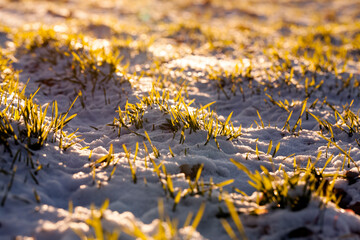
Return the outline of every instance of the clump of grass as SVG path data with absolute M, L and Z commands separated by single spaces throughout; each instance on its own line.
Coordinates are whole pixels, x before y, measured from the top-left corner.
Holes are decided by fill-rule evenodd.
M 301 130 L 303 129 L 301 128 L 302 122 L 302 117 L 306 109 L 307 103 L 307 99 L 305 99 L 302 103 L 302 107 L 299 115 L 296 121 L 296 122 L 292 128 L 291 127 L 289 122 L 293 113 L 294 110 L 292 110 L 289 114 L 283 127 L 282 130 L 286 129 L 290 132 L 289 133 L 293 134 L 298 136 L 299 135 Z M 295 134 L 295 132 L 298 127 L 298 132 Z
M 33 150 L 39 150 L 45 143 L 51 131 L 52 131 L 56 134 L 59 130 L 61 133 L 59 147 L 65 150 L 74 144 L 69 139 L 70 143 L 63 146 L 63 140 L 64 134 L 63 129 L 76 115 L 75 113 L 69 117 L 67 117 L 68 114 L 76 100 L 76 98 L 65 114 L 58 114 L 57 104 L 58 103 L 54 102 L 53 107 L 53 112 L 51 121 L 46 120 L 46 116 L 49 105 L 46 106 L 44 110 L 42 110 L 42 106 L 37 104 L 33 102 L 34 95 L 38 92 L 36 92 L 29 97 L 31 98 L 25 99 L 24 106 L 19 106 L 18 112 L 21 117 L 20 119 L 24 122 L 25 128 L 24 130 L 26 134 L 27 144 L 28 147 Z M 69 135 L 65 135 L 65 137 L 74 139 L 75 138 L 74 133 L 70 133 Z
M 10 155 L 12 155 L 12 151 L 10 146 L 9 139 L 12 138 L 13 138 L 16 144 L 17 140 L 17 135 L 16 135 L 12 126 L 9 119 L 8 119 L 7 115 L 2 112 L 0 114 L 0 144 L 4 146 L 4 150 L 10 153 Z
M 5 194 L 2 201 L 3 206 L 12 185 L 18 162 L 25 162 L 26 167 L 29 167 L 29 175 L 35 184 L 40 184 L 36 177 L 37 173 L 43 168 L 42 164 L 34 162 L 32 158 L 34 152 L 43 148 L 48 141 L 53 141 L 60 139 L 59 148 L 65 150 L 80 140 L 76 140 L 77 136 L 73 133 L 65 134 L 64 127 L 77 115 L 75 114 L 68 116 L 71 109 L 76 99 L 74 101 L 65 113 L 59 114 L 56 101 L 52 103 L 52 116 L 48 116 L 48 111 L 50 104 L 45 107 L 39 104 L 35 103 L 34 98 L 39 89 L 28 97 L 25 93 L 27 83 L 21 88 L 19 81 L 18 73 L 11 68 L 11 61 L 7 60 L 0 54 L 0 68 L 3 72 L 0 73 L 0 78 L 1 82 L 0 87 L 0 144 L 4 147 L 4 151 L 9 153 L 10 157 L 13 157 L 12 162 L 8 164 L 13 173 L 11 179 L 8 190 Z M 40 198 L 39 194 L 34 190 L 35 201 L 39 202 Z M 30 202 L 25 199 L 24 202 Z
M 0 87 L 1 98 L 0 103 L 2 108 L 1 117 L 1 122 L 0 127 L 2 132 L 1 137 L 1 142 L 3 143 L 7 150 L 10 150 L 8 139 L 13 137 L 15 144 L 26 142 L 26 147 L 32 150 L 39 150 L 45 143 L 48 139 L 51 133 L 56 134 L 59 132 L 63 133 L 63 128 L 77 115 L 75 114 L 68 117 L 70 111 L 76 100 L 76 98 L 65 113 L 59 114 L 56 101 L 53 102 L 52 107 L 52 113 L 51 120 L 48 120 L 47 116 L 47 112 L 50 105 L 44 107 L 34 102 L 34 98 L 39 89 L 28 97 L 25 96 L 26 84 L 21 91 L 17 73 L 11 70 L 10 66 L 6 69 L 9 69 L 8 74 L 4 77 L 2 85 Z M 10 64 L 10 61 L 2 61 L 1 64 Z M 15 122 L 18 127 L 14 129 Z M 70 135 L 73 140 L 75 135 Z
M 173 182 L 173 176 L 167 173 L 165 165 L 161 163 L 161 170 L 159 165 L 153 167 L 159 169 L 159 173 L 158 175 L 161 182 L 166 195 L 171 197 L 174 201 L 172 210 L 176 212 L 176 208 L 182 199 L 184 199 L 188 196 L 198 196 L 207 197 L 211 200 L 213 191 L 218 189 L 221 193 L 222 188 L 233 183 L 235 179 L 231 179 L 218 183 L 214 183 L 211 177 L 207 183 L 201 177 L 200 179 L 203 168 L 203 164 L 195 165 L 194 170 L 196 169 L 196 176 L 192 179 L 188 174 L 190 173 L 185 173 L 186 179 L 187 177 L 188 187 L 183 189 L 179 188 L 175 188 Z
M 117 168 L 118 163 L 120 159 L 119 157 L 115 157 L 113 145 L 111 144 L 109 148 L 108 153 L 96 160 L 92 162 L 91 161 L 90 167 L 92 168 L 93 178 L 93 179 L 95 183 L 96 172 L 96 168 L 98 168 L 105 169 L 111 165 L 112 166 L 112 170 L 108 178 L 109 182 L 114 175 Z M 139 149 L 139 144 L 137 141 L 133 160 L 132 158 L 131 160 L 131 149 L 128 149 L 125 144 L 122 145 L 125 155 L 126 160 L 127 158 L 128 163 L 131 173 L 133 183 L 135 184 L 137 183 L 136 166 L 136 161 Z M 91 159 L 91 154 L 89 157 L 90 161 Z
M 281 179 L 276 177 L 268 171 L 265 167 L 261 166 L 262 174 L 258 171 L 254 173 L 250 172 L 244 165 L 232 159 L 229 160 L 241 170 L 245 172 L 250 177 L 249 184 L 252 186 L 260 193 L 258 200 L 258 205 L 265 205 L 269 204 L 274 208 L 289 208 L 293 211 L 298 211 L 308 206 L 309 203 L 313 197 L 321 197 L 321 204 L 325 204 L 330 201 L 339 202 L 334 192 L 333 193 L 334 184 L 338 174 L 334 174 L 332 183 L 326 178 L 322 171 L 318 172 L 315 167 L 315 163 L 312 163 L 310 158 L 306 168 L 304 169 L 297 168 L 291 176 L 284 171 Z
M 343 110 L 341 114 L 335 107 L 334 107 L 329 103 L 327 101 L 327 105 L 334 111 L 335 120 L 337 121 L 339 118 L 339 121 L 334 125 L 337 127 L 342 131 L 346 133 L 349 137 L 353 137 L 354 134 L 359 134 L 360 132 L 359 117 L 359 112 L 355 113 L 351 110 L 351 108 L 354 102 L 354 100 L 353 99 L 350 103 L 343 106 Z
M 334 116 L 336 123 L 332 123 L 310 112 L 310 110 L 307 110 L 307 113 L 311 116 L 318 122 L 320 131 L 319 136 L 328 142 L 328 147 L 331 145 L 335 146 L 345 156 L 342 169 L 343 170 L 346 160 L 348 160 L 348 166 L 350 169 L 350 162 L 360 171 L 359 167 L 354 159 L 350 156 L 351 146 L 348 150 L 344 149 L 338 144 L 334 134 L 333 128 L 337 128 L 348 135 L 349 138 L 353 138 L 353 136 L 359 134 L 358 119 L 358 115 L 351 111 L 351 107 L 353 103 L 353 101 L 347 106 L 343 106 L 343 113 L 341 113 L 333 106 L 329 103 L 328 103 L 325 98 L 324 103 L 327 105 L 334 111 Z M 358 139 L 354 138 L 355 142 L 359 145 Z M 329 133 L 329 137 L 325 136 Z
M 283 103 L 281 100 L 277 101 L 270 95 L 266 93 L 265 93 L 267 97 L 268 97 L 270 102 L 274 105 L 275 105 L 285 110 L 285 111 L 289 113 L 290 112 L 289 109 L 289 103 L 286 99 Z
M 20 30 L 14 34 L 14 41 L 17 47 L 19 54 L 35 53 L 35 61 L 44 62 L 53 66 L 65 63 L 69 70 L 60 76 L 55 73 L 56 77 L 48 79 L 38 79 L 38 83 L 51 86 L 57 83 L 60 87 L 62 82 L 68 82 L 76 87 L 76 92 L 82 91 L 84 94 L 89 87 L 93 97 L 96 89 L 103 91 L 105 99 L 105 104 L 110 103 L 106 96 L 106 89 L 104 85 L 110 82 L 116 86 L 118 86 L 129 80 L 120 78 L 118 74 L 124 76 L 124 72 L 125 68 L 120 68 L 121 59 L 119 49 L 115 47 L 115 43 L 110 44 L 110 50 L 104 47 L 100 48 L 96 45 L 96 41 L 86 37 L 81 34 L 75 34 L 71 33 L 71 29 L 68 29 L 70 33 L 61 33 L 56 31 L 51 27 L 43 26 L 37 29 L 27 30 Z M 51 66 L 48 71 L 53 71 Z M 82 96 L 82 100 L 86 98 L 86 96 Z M 82 101 L 84 108 L 85 106 L 84 101 Z
M 134 223 L 132 229 L 128 227 L 122 230 L 127 234 L 135 238 L 146 239 L 175 239 L 182 238 L 187 239 L 191 239 L 193 234 L 200 222 L 203 214 L 205 210 L 205 203 L 201 204 L 200 208 L 193 219 L 193 213 L 189 213 L 185 221 L 183 228 L 190 228 L 186 235 L 181 237 L 178 230 L 178 220 L 172 220 L 168 217 L 165 214 L 163 201 L 160 198 L 158 205 L 159 215 L 159 219 L 158 230 L 156 234 L 150 236 L 141 231 L 141 229 Z
M 74 229 L 72 230 L 83 240 L 113 240 L 118 239 L 120 234 L 125 234 L 129 236 L 137 239 L 141 239 L 145 240 L 150 239 L 168 240 L 173 239 L 191 239 L 196 229 L 200 222 L 202 217 L 205 210 L 205 203 L 201 204 L 199 209 L 194 218 L 193 217 L 193 213 L 189 213 L 184 224 L 183 228 L 187 228 L 189 229 L 186 234 L 179 234 L 178 221 L 177 219 L 171 219 L 166 215 L 163 200 L 160 199 L 158 203 L 159 219 L 158 225 L 156 233 L 150 235 L 141 230 L 136 223 L 137 222 L 132 222 L 132 226 L 125 225 L 121 226 L 117 229 L 110 231 L 104 228 L 102 221 L 106 219 L 105 211 L 109 205 L 109 200 L 106 200 L 100 208 L 101 209 L 95 209 L 94 205 L 91 206 L 91 213 L 90 217 L 85 222 L 91 229 L 94 235 L 87 235 L 80 230 Z
M 79 236 L 81 240 L 117 240 L 119 236 L 120 232 L 115 230 L 111 232 L 105 230 L 102 223 L 102 219 L 104 218 L 105 212 L 109 205 L 109 200 L 106 200 L 100 208 L 101 209 L 95 209 L 95 205 L 91 205 L 91 211 L 90 218 L 88 218 L 85 222 L 93 231 L 94 235 L 86 236 L 82 231 L 73 229 L 74 232 Z
M 221 91 L 227 99 L 231 99 L 231 95 L 235 96 L 238 91 L 242 94 L 243 100 L 245 102 L 245 93 L 244 88 L 246 83 L 249 90 L 254 91 L 253 87 L 254 83 L 253 82 L 254 76 L 252 76 L 252 66 L 250 62 L 250 66 L 241 68 L 238 63 L 233 70 L 220 69 L 218 70 L 211 67 L 208 71 L 208 76 L 209 80 L 214 81 L 219 92 Z M 242 61 L 240 65 L 243 65 Z
M 141 136 L 144 136 L 131 129 L 133 125 L 137 130 L 143 128 L 144 117 L 144 113 L 148 107 L 157 108 L 166 115 L 166 123 L 160 125 L 159 128 L 163 130 L 170 130 L 174 135 L 181 130 L 180 143 L 184 143 L 185 139 L 185 131 L 188 130 L 190 134 L 197 131 L 202 130 L 208 133 L 205 145 L 213 138 L 219 149 L 220 147 L 217 140 L 217 136 L 226 136 L 230 140 L 234 139 L 241 135 L 241 125 L 237 130 L 234 126 L 231 120 L 232 112 L 227 118 L 225 122 L 220 121 L 214 111 L 210 111 L 210 106 L 215 103 L 213 102 L 199 108 L 190 109 L 190 105 L 195 101 L 193 100 L 186 104 L 185 101 L 181 94 L 181 90 L 173 99 L 170 99 L 169 92 L 165 91 L 162 94 L 153 87 L 148 96 L 145 96 L 141 98 L 139 103 L 133 104 L 127 103 L 123 112 L 120 107 L 118 113 L 119 117 L 114 119 L 112 126 L 118 127 L 120 136 L 121 128 L 126 128 L 131 132 Z
M 59 148 L 65 151 L 74 145 L 83 141 L 85 139 L 80 139 L 78 138 L 82 136 L 80 135 L 76 135 L 78 129 L 68 134 L 66 132 L 62 131 L 61 132 L 59 143 Z

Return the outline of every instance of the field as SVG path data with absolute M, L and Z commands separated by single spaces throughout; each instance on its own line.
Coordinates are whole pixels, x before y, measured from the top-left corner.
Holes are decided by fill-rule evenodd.
M 360 239 L 360 0 L 354 0 L 277 0 L 271 1 L 249 0 L 172 0 L 105 0 L 101 1 L 61 0 L 52 1 L 28 0 L 0 0 L 0 239 L 221 239 Z

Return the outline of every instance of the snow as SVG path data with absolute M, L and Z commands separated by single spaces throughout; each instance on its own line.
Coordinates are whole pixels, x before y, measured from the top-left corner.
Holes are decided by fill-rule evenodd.
M 330 155 L 335 154 L 328 164 L 325 172 L 331 174 L 337 173 L 343 164 L 344 156 L 335 145 L 327 146 L 328 142 L 319 135 L 319 124 L 311 116 L 302 118 L 302 131 L 296 136 L 283 129 L 288 113 L 271 103 L 265 93 L 269 93 L 275 100 L 289 101 L 289 110 L 294 112 L 288 124 L 293 128 L 302 109 L 304 99 L 304 81 L 299 63 L 294 62 L 295 76 L 291 83 L 300 86 L 296 91 L 285 89 L 279 95 L 279 81 L 275 76 L 267 82 L 264 70 L 269 70 L 272 64 L 260 48 L 251 58 L 241 51 L 251 51 L 257 47 L 255 43 L 248 42 L 249 48 L 245 50 L 234 50 L 230 55 L 213 53 L 203 46 L 194 50 L 194 46 L 177 44 L 178 38 L 164 35 L 147 46 L 146 52 L 124 52 L 123 66 L 129 59 L 128 74 L 115 73 L 112 81 L 99 83 L 92 90 L 91 79 L 87 81 L 88 87 L 82 89 L 79 85 L 62 80 L 73 71 L 68 63 L 70 58 L 59 59 L 55 65 L 47 61 L 39 61 L 36 57 L 43 54 L 40 48 L 33 53 L 13 55 L 13 67 L 21 72 L 19 76 L 22 85 L 30 79 L 26 89 L 27 94 L 34 93 L 40 84 L 41 88 L 33 100 L 43 106 L 57 100 L 60 113 L 67 110 L 81 89 L 85 106 L 78 99 L 69 114 L 78 114 L 64 129 L 69 133 L 77 130 L 78 140 L 83 139 L 65 151 L 59 148 L 58 143 L 49 141 L 38 151 L 34 151 L 33 161 L 43 166 L 33 179 L 31 175 L 35 171 L 25 164 L 26 156 L 15 163 L 17 167 L 12 188 L 9 192 L 4 206 L 0 206 L 0 239 L 79 239 L 78 232 L 89 236 L 95 232 L 86 222 L 92 215 L 108 198 L 109 204 L 101 220 L 103 229 L 109 232 L 120 231 L 119 239 L 132 239 L 123 229 L 133 229 L 134 223 L 144 233 L 152 236 L 157 233 L 160 225 L 164 225 L 169 236 L 171 231 L 159 212 L 159 200 L 164 201 L 165 216 L 178 220 L 179 238 L 184 240 L 194 229 L 183 225 L 189 213 L 196 214 L 205 201 L 205 210 L 199 225 L 191 235 L 192 239 L 230 239 L 218 218 L 219 209 L 227 210 L 225 203 L 219 199 L 224 191 L 232 193 L 248 239 L 287 239 L 292 231 L 305 227 L 312 233 L 303 239 L 337 239 L 344 237 L 351 239 L 360 239 L 360 217 L 353 212 L 338 208 L 332 203 L 319 207 L 323 202 L 315 196 L 306 208 L 299 210 L 264 208 L 266 213 L 257 216 L 250 214 L 253 209 L 260 208 L 255 202 L 258 195 L 248 183 L 249 177 L 228 159 L 243 163 L 252 173 L 264 166 L 279 177 L 283 169 L 290 174 L 294 171 L 294 153 L 298 167 L 305 168 L 309 158 L 316 160 L 319 151 L 322 152 L 316 166 L 321 170 Z M 129 47 L 136 48 L 146 36 L 162 30 L 150 28 L 166 10 L 147 16 L 147 12 L 153 9 L 163 9 L 163 1 L 150 1 L 141 7 L 136 4 L 125 5 L 130 1 L 104 1 L 103 5 L 92 1 L 0 1 L 0 47 L 10 52 L 15 48 L 10 35 L 1 30 L 1 24 L 13 28 L 35 28 L 41 24 L 53 25 L 56 32 L 66 34 L 72 31 L 67 26 L 73 21 L 89 21 L 93 19 L 110 19 L 122 24 L 129 22 L 129 28 L 123 34 L 136 35 L 138 41 Z M 225 136 L 217 136 L 220 150 L 214 140 L 205 145 L 207 132 L 203 130 L 192 132 L 185 130 L 185 142 L 180 144 L 181 129 L 174 135 L 171 131 L 161 128 L 170 117 L 156 107 L 147 107 L 144 112 L 143 128 L 122 128 L 119 138 L 117 128 L 111 125 L 118 116 L 118 106 L 123 110 L 127 102 L 135 104 L 150 91 L 161 72 L 168 75 L 174 84 L 167 88 L 172 93 L 177 93 L 186 82 L 186 101 L 195 99 L 189 110 L 217 101 L 211 107 L 218 115 L 218 119 L 224 121 L 233 112 L 231 120 L 235 128 L 242 127 L 242 135 L 229 141 Z M 204 182 L 218 183 L 234 178 L 233 184 L 220 189 L 214 189 L 211 196 L 194 195 L 182 199 L 173 212 L 174 200 L 166 194 L 144 147 L 144 141 L 155 164 L 163 164 L 177 191 L 189 187 L 186 177 L 194 165 L 203 164 L 202 178 Z M 230 97 L 226 97 L 208 77 L 212 71 L 222 73 L 234 71 L 238 68 L 245 71 L 251 67 L 254 76 L 253 89 L 246 89 L 244 95 L 237 91 L 234 97 L 228 88 L 224 89 Z M 324 97 L 341 112 L 344 105 L 350 103 L 349 95 L 355 100 L 351 109 L 357 114 L 359 108 L 358 89 L 346 89 L 339 94 L 331 88 L 336 80 L 333 73 L 325 73 L 318 78 L 324 79 L 324 86 L 308 99 L 307 107 L 319 97 L 319 107 Z M 93 49 L 111 49 L 112 30 L 109 26 L 92 24 L 89 30 L 77 29 L 87 35 Z M 351 147 L 350 153 L 356 164 L 360 165 L 360 150 L 354 139 L 359 137 L 357 132 L 352 138 L 339 129 L 333 128 L 338 145 L 347 150 Z M 336 0 L 332 6 L 323 6 L 322 2 L 306 3 L 312 14 L 319 8 L 330 11 L 339 8 L 344 10 L 339 16 L 346 20 L 346 14 L 352 13 L 351 4 L 360 5 L 354 0 L 346 4 Z M 339 178 L 335 185 L 351 196 L 351 205 L 360 202 L 360 182 L 349 185 L 346 179 Z M 331 108 L 325 105 L 308 111 L 332 123 L 336 122 Z M 13 157 L 0 145 L 0 170 L 7 169 L 10 173 Z M 109 165 L 97 164 L 94 175 L 92 167 L 95 161 L 108 153 L 112 144 L 116 162 Z M 175 21 L 202 10 L 201 3 L 194 4 L 195 11 L 180 11 L 168 21 Z M 236 2 L 230 0 L 228 7 L 218 11 L 230 18 L 245 17 L 231 9 Z M 11 177 L 0 172 L 0 199 L 4 196 Z M 347 66 L 346 74 L 353 73 L 357 80 L 360 75 L 358 61 L 350 61 Z M 154 58 L 161 66 L 153 76 L 141 76 L 141 71 L 150 72 Z M 301 12 L 305 14 L 296 24 L 312 25 L 314 20 L 306 15 L 311 13 Z M 143 136 L 147 131 L 152 143 L 159 151 L 160 157 L 156 158 L 152 152 L 150 143 Z M 276 155 L 266 154 L 270 140 L 274 148 L 280 142 L 280 147 Z M 268 41 L 278 36 L 270 29 L 258 27 L 258 31 L 270 36 Z M 129 161 L 136 167 L 137 184 L 133 183 Z M 133 26 L 138 24 L 146 26 L 143 34 L 138 34 Z M 266 126 L 257 128 L 254 120 L 260 123 L 257 110 Z M 285 6 L 287 10 L 296 12 L 302 6 Z M 339 174 L 344 174 L 345 170 L 358 171 L 352 163 Z M 284 20 L 292 17 L 287 11 L 279 13 Z M 234 187 L 250 195 L 246 198 L 235 192 Z M 274 83 L 274 89 L 263 91 L 265 84 Z M 270 22 L 277 20 L 281 16 L 266 16 Z M 135 161 L 133 161 L 137 142 L 140 147 Z M 130 151 L 130 159 L 126 157 L 123 145 Z M 219 17 L 214 17 L 213 23 L 218 25 Z M 259 8 L 259 13 L 267 14 L 265 9 Z M 231 218 L 226 218 L 234 228 Z M 252 28 L 259 24 L 256 19 Z M 231 80 L 224 76 L 224 82 Z M 255 148 L 261 153 L 258 157 Z M 169 146 L 174 155 L 170 155 Z M 162 174 L 163 183 L 166 176 Z M 115 172 L 111 174 L 116 164 Z

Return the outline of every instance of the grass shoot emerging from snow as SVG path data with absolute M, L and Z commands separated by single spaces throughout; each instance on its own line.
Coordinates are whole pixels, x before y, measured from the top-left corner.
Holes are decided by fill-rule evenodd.
M 117 18 L 96 19 L 91 23 L 70 18 L 60 24 L 31 24 L 20 27 L 0 27 L 0 151 L 0 207 L 13 207 L 17 204 L 53 205 L 53 198 L 46 188 L 50 175 L 57 177 L 62 165 L 70 178 L 64 181 L 65 189 L 76 189 L 63 195 L 57 207 L 70 198 L 89 210 L 89 217 L 73 230 L 80 239 L 117 239 L 123 236 L 139 239 L 193 239 L 215 235 L 219 239 L 292 238 L 307 228 L 305 237 L 334 238 L 357 235 L 359 231 L 350 226 L 330 235 L 323 229 L 350 216 L 359 223 L 360 194 L 355 193 L 359 183 L 360 130 L 359 117 L 360 78 L 359 67 L 359 20 L 350 21 L 339 12 L 316 13 L 317 17 L 303 22 L 297 19 L 275 18 L 272 7 L 266 13 L 258 3 L 253 4 L 212 0 L 199 3 L 171 1 L 160 7 L 158 15 L 148 12 L 146 3 L 140 11 L 138 4 L 129 4 L 122 14 L 127 21 L 125 25 Z M 336 212 L 334 223 L 319 223 L 318 219 L 306 220 L 315 226 L 289 225 L 289 229 L 276 229 L 272 216 L 276 213 L 285 218 L 289 214 L 324 210 Z M 136 213 L 130 224 L 119 223 L 110 217 L 119 209 Z M 99 209 L 81 195 L 101 196 L 90 200 L 103 203 Z M 283 1 L 273 1 L 269 6 L 280 6 L 292 11 Z M 175 9 L 179 16 L 175 18 L 161 8 Z M 78 187 L 67 186 L 69 179 L 80 182 Z M 159 214 L 150 211 L 156 202 Z M 304 9 L 318 1 L 304 3 Z M 154 222 L 145 226 L 143 219 Z M 139 206 L 148 212 L 140 214 Z M 207 229 L 206 224 L 220 228 Z M 69 215 L 73 216 L 72 201 Z

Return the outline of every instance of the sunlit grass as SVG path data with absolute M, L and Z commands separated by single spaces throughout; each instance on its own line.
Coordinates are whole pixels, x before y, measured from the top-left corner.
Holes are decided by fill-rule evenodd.
M 299 212 L 317 201 L 320 209 L 328 207 L 332 201 L 336 206 L 341 200 L 336 193 L 335 184 L 345 171 L 359 170 L 354 151 L 360 144 L 359 112 L 356 108 L 359 95 L 359 74 L 355 71 L 359 48 L 359 22 L 313 22 L 308 25 L 283 20 L 269 26 L 263 19 L 272 17 L 266 13 L 257 13 L 247 8 L 247 4 L 234 1 L 205 1 L 197 4 L 187 1 L 180 4 L 174 1 L 178 9 L 207 9 L 205 14 L 196 14 L 188 10 L 186 20 L 180 15 L 176 20 L 165 14 L 156 17 L 136 11 L 136 4 L 129 4 L 129 14 L 135 18 L 127 24 L 99 19 L 89 23 L 78 20 L 57 26 L 37 25 L 14 29 L 1 26 L 1 30 L 11 41 L 12 50 L 0 48 L 0 144 L 11 161 L 0 169 L 0 174 L 7 177 L 0 206 L 5 206 L 16 179 L 20 162 L 29 167 L 29 175 L 35 184 L 41 184 L 36 175 L 44 166 L 31 157 L 56 142 L 62 153 L 82 142 L 78 130 L 68 133 L 65 128 L 77 115 L 70 113 L 78 101 L 83 110 L 89 110 L 100 94 L 104 100 L 97 106 L 111 108 L 115 116 L 113 122 L 99 127 L 116 131 L 106 153 L 94 160 L 90 151 L 89 174 L 98 187 L 102 188 L 100 175 L 106 172 L 107 180 L 127 181 L 135 188 L 147 184 L 146 176 L 155 177 L 154 185 L 162 189 L 161 195 L 166 201 L 159 201 L 159 222 L 156 234 L 147 234 L 135 221 L 132 227 L 107 231 L 102 224 L 109 201 L 98 210 L 91 206 L 91 215 L 85 223 L 92 229 L 93 234 L 87 235 L 77 232 L 82 239 L 116 239 L 122 234 L 141 239 L 173 239 L 179 237 L 178 221 L 166 217 L 164 204 L 169 205 L 175 214 L 195 198 L 225 206 L 227 219 L 219 220 L 231 239 L 247 239 L 246 227 L 240 220 L 249 212 L 240 212 L 236 201 L 222 190 L 233 189 L 233 194 L 245 201 L 244 192 L 235 186 L 237 174 L 215 183 L 218 172 L 206 171 L 205 164 L 199 163 L 187 166 L 191 171 L 183 171 L 178 159 L 186 159 L 195 152 L 188 145 L 197 135 L 202 148 L 211 151 L 218 149 L 217 161 L 230 159 L 231 163 L 251 179 L 248 183 L 257 193 L 257 208 L 252 213 L 269 213 L 283 209 Z M 305 136 L 316 138 L 315 148 L 326 147 L 325 158 L 320 151 L 313 162 L 311 158 L 315 153 L 305 152 L 310 156 L 306 166 L 297 165 L 297 155 L 301 150 L 295 149 L 288 153 L 285 141 L 302 141 Z M 168 67 L 175 60 L 187 55 L 216 57 L 217 61 L 228 60 L 236 66 L 230 69 L 210 64 L 201 70 L 198 66 Z M 58 102 L 40 103 L 36 101 L 37 94 L 43 93 L 44 89 L 60 88 L 70 100 L 70 106 L 65 113 L 59 113 Z M 24 70 L 40 88 L 31 94 L 26 91 L 26 84 L 19 81 L 19 72 L 13 68 L 11 59 L 21 61 L 22 56 L 36 63 L 34 68 Z M 183 226 L 191 228 L 184 240 L 191 237 L 205 211 L 205 204 L 202 203 L 194 219 L 189 215 Z M 164 42 L 172 56 L 158 57 L 151 46 Z M 36 69 L 38 65 L 45 66 L 45 70 L 54 75 L 48 79 L 36 79 L 42 69 Z M 92 28 L 104 28 L 109 32 L 99 40 Z M 42 203 L 38 190 L 33 188 L 32 203 Z M 165 145 L 155 137 L 159 133 L 174 141 Z M 242 112 L 248 105 L 254 108 L 251 116 Z M 229 13 L 226 25 L 220 16 L 225 10 Z M 341 159 L 341 166 L 336 169 L 333 165 L 334 158 Z M 224 147 L 224 142 L 238 151 L 234 153 Z M 209 90 L 206 95 L 196 96 L 205 87 Z M 126 173 L 127 178 L 119 179 L 119 172 Z M 241 20 L 232 17 L 239 14 L 245 18 Z M 168 163 L 178 166 L 169 170 Z M 252 164 L 260 167 L 249 171 Z M 289 31 L 288 35 L 282 34 L 280 30 Z M 318 169 L 320 158 L 324 164 Z M 215 175 L 201 176 L 204 172 Z M 149 113 L 156 117 L 149 120 Z M 114 97 L 112 90 L 119 94 Z M 59 74 L 58 68 L 65 70 Z M 184 147 L 180 153 L 178 146 Z

